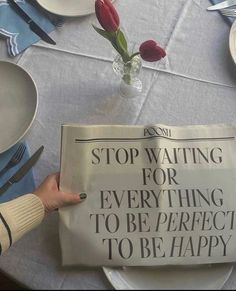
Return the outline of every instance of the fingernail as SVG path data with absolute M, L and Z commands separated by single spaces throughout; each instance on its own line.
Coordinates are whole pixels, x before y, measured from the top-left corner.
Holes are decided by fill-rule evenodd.
M 81 193 L 80 195 L 80 199 L 83 200 L 85 200 L 87 198 L 87 194 L 85 193 Z

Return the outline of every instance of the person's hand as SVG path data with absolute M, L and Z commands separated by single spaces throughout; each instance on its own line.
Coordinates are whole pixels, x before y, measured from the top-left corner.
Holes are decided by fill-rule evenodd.
M 84 193 L 79 194 L 77 193 L 69 193 L 63 192 L 59 190 L 59 174 L 54 174 L 49 176 L 43 181 L 43 183 L 32 193 L 34 194 L 40 198 L 45 208 L 45 213 L 47 214 L 55 210 L 65 206 L 74 205 L 86 199 L 87 195 Z

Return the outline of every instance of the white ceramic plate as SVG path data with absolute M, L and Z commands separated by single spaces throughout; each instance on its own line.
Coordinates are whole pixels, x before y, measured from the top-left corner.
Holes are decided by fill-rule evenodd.
M 184 290 L 197 290 L 201 289 L 204 290 L 209 289 L 213 290 L 217 289 L 221 289 L 229 277 L 233 269 L 233 265 L 229 264 L 218 264 L 216 265 L 207 265 L 183 267 L 173 268 L 175 267 L 164 267 L 157 269 L 149 268 L 143 269 L 145 268 L 110 268 L 104 267 L 103 269 L 108 279 L 115 289 L 120 290 L 135 290 L 139 289 L 146 290 Z
M 95 4 L 95 0 L 37 0 L 38 3 L 46 10 L 52 13 L 63 16 L 82 16 L 94 13 L 95 9 L 94 8 Z
M 0 61 L 0 134 L 0 154 L 10 148 L 22 139 L 25 135 L 29 129 L 35 117 L 37 108 L 37 90 L 34 82 L 28 73 L 19 66 L 9 62 Z
M 229 42 L 230 52 L 233 59 L 236 65 L 236 22 L 235 20 L 232 26 L 230 31 Z

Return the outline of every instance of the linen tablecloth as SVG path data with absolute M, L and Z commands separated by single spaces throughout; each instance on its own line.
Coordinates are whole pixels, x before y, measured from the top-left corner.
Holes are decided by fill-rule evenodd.
M 116 6 L 120 14 L 122 25 L 131 44 L 138 44 L 148 39 L 154 39 L 167 50 L 167 56 L 163 61 L 156 63 L 143 63 L 142 77 L 144 90 L 139 97 L 132 99 L 125 99 L 118 94 L 119 81 L 112 70 L 112 62 L 115 55 L 110 45 L 93 30 L 91 24 L 97 24 L 95 15 L 66 19 L 64 26 L 51 34 L 57 43 L 56 47 L 49 47 L 40 42 L 26 50 L 22 55 L 10 60 L 17 63 L 30 73 L 37 84 L 39 95 L 39 106 L 36 119 L 27 139 L 32 153 L 36 150 L 39 143 L 45 145 L 44 155 L 37 164 L 34 171 L 37 185 L 44 179 L 46 175 L 59 170 L 60 154 L 60 128 L 62 123 L 103 124 L 140 124 L 157 123 L 175 125 L 229 123 L 236 123 L 236 67 L 232 60 L 229 50 L 229 35 L 230 27 L 218 13 L 210 13 L 205 9 L 212 3 L 207 0 L 116 0 Z M 0 269 L 29 287 L 35 289 L 107 289 L 111 287 L 101 269 L 88 269 L 78 268 L 70 270 L 61 268 L 60 250 L 58 232 L 58 217 L 56 213 L 46 219 L 41 226 L 27 235 L 12 247 L 0 260 Z M 236 275 L 234 271 L 223 289 L 236 289 Z M 6 54 L 4 44 L 0 41 L 0 59 L 9 59 Z

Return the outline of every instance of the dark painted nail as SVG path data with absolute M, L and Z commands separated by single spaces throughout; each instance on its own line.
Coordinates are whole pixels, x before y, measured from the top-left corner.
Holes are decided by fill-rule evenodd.
M 81 193 L 80 195 L 80 199 L 83 200 L 85 200 L 87 198 L 87 194 L 85 193 Z

